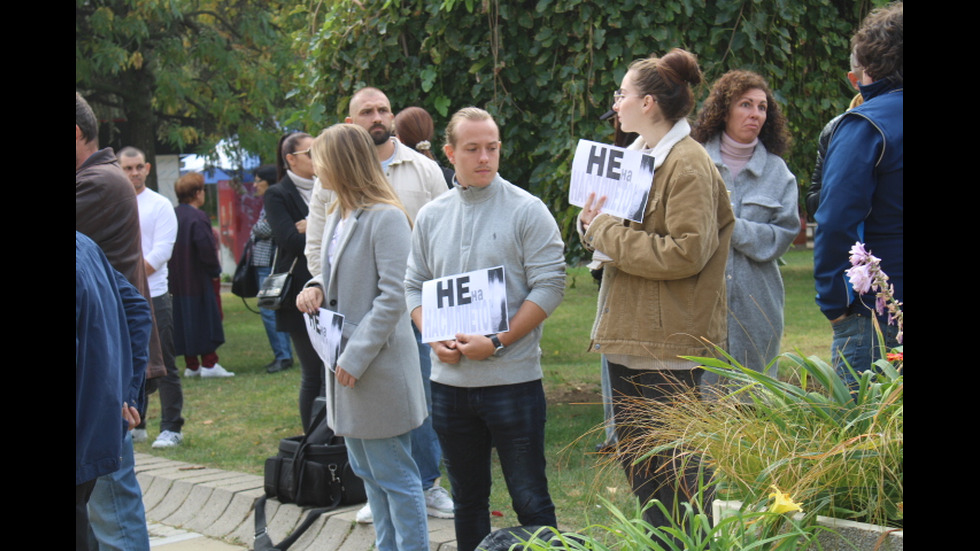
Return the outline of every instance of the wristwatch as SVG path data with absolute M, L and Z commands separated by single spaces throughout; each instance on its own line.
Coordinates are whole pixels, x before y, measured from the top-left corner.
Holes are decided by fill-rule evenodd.
M 497 334 L 494 334 L 489 336 L 490 339 L 495 348 L 493 355 L 498 357 L 503 350 L 504 350 L 505 346 L 501 342 Z

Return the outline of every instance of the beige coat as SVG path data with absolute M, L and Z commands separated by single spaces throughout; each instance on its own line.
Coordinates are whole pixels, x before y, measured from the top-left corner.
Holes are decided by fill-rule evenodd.
M 675 145 L 655 174 L 642 224 L 602 214 L 592 222 L 582 239 L 586 247 L 607 254 L 614 261 L 605 264 L 590 348 L 594 352 L 672 359 L 682 355 L 703 355 L 712 353 L 702 338 L 724 347 L 726 338 L 726 297 L 725 270 L 734 220 L 725 185 L 713 163 L 701 145 L 688 136 Z

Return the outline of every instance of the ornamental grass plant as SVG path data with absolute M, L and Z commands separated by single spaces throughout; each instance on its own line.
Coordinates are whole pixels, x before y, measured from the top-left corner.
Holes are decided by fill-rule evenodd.
M 862 373 L 853 392 L 827 362 L 816 357 L 804 358 L 788 353 L 782 357 L 801 371 L 800 384 L 783 382 L 740 366 L 737 362 L 706 358 L 696 358 L 709 370 L 744 384 L 735 394 L 706 401 L 685 398 L 671 405 L 636 404 L 664 421 L 662 430 L 648 434 L 650 450 L 676 445 L 702 451 L 715 472 L 718 494 L 758 509 L 775 486 L 798 502 L 808 517 L 820 515 L 890 526 L 902 527 L 904 412 L 904 384 L 901 366 L 880 359 L 873 369 Z
M 825 528 L 811 528 L 803 526 L 801 522 L 771 511 L 736 512 L 714 525 L 707 515 L 695 512 L 691 506 L 686 506 L 677 521 L 670 526 L 655 527 L 644 520 L 643 513 L 647 508 L 658 507 L 666 512 L 667 508 L 656 500 L 628 515 L 611 503 L 600 498 L 611 522 L 591 525 L 578 533 L 563 533 L 551 528 L 542 528 L 526 541 L 523 549 L 534 551 L 561 549 L 573 551 L 708 551 L 792 551 L 805 548 L 816 541 L 817 533 Z
M 637 462 L 653 454 L 673 454 L 674 464 L 706 466 L 713 476 L 703 479 L 694 500 L 705 504 L 709 496 L 742 502 L 742 508 L 714 523 L 690 504 L 682 503 L 672 512 L 656 501 L 645 505 L 659 507 L 679 521 L 668 527 L 654 527 L 643 521 L 642 508 L 630 516 L 600 498 L 611 523 L 591 525 L 578 534 L 540 534 L 527 549 L 614 550 L 788 550 L 820 548 L 819 534 L 834 530 L 816 524 L 818 515 L 901 528 L 903 524 L 903 407 L 904 390 L 901 347 L 870 369 L 858 375 L 856 388 L 849 388 L 843 377 L 821 358 L 784 354 L 779 361 L 798 372 L 798 382 L 785 382 L 743 367 L 719 349 L 720 358 L 688 358 L 733 381 L 739 390 L 706 400 L 690 391 L 669 403 L 634 398 L 627 407 L 626 422 L 647 425 L 641 436 L 620 445 L 632 450 L 644 450 Z M 700 510 L 711 510 L 706 503 Z
M 629 403 L 629 421 L 648 425 L 636 441 L 625 444 L 648 455 L 669 452 L 689 461 L 698 460 L 714 471 L 712 484 L 718 497 L 743 501 L 743 512 L 764 510 L 766 500 L 775 497 L 779 512 L 801 511 L 811 526 L 818 515 L 894 527 L 903 527 L 904 410 L 903 345 L 888 353 L 877 319 L 873 316 L 882 358 L 867 366 L 849 366 L 845 361 L 840 372 L 818 356 L 780 355 L 781 365 L 798 375 L 788 382 L 744 367 L 718 347 L 714 358 L 687 357 L 733 383 L 735 391 L 705 397 L 687 392 L 668 404 L 638 399 Z M 903 333 L 902 307 L 878 262 L 859 242 L 851 250 L 852 268 L 847 272 L 854 287 L 859 293 L 877 292 L 876 311 L 898 325 L 899 343 Z

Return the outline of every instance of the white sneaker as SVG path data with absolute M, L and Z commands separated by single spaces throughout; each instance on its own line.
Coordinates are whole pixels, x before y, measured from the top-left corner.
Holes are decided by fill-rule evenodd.
M 209 368 L 203 366 L 199 369 L 201 378 L 218 378 L 231 377 L 235 376 L 235 372 L 230 372 L 226 370 L 220 364 L 216 363 L 213 367 Z
M 190 378 L 197 377 L 201 375 L 201 373 L 200 369 L 194 370 L 189 368 L 185 368 L 183 375 L 184 378 Z
M 436 485 L 424 492 L 428 515 L 435 518 L 450 519 L 454 518 L 454 503 L 448 492 L 441 486 Z
M 148 438 L 146 429 L 138 429 L 138 428 L 131 431 L 133 442 L 145 442 Z
M 365 503 L 365 505 L 357 512 L 356 517 L 356 522 L 362 524 L 373 524 L 373 515 L 369 503 Z
M 182 443 L 182 437 L 181 433 L 167 430 L 162 431 L 152 445 L 152 448 L 156 449 L 163 448 L 170 448 L 178 446 Z

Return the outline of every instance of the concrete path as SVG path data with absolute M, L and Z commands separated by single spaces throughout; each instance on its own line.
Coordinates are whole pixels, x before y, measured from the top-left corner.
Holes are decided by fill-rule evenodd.
M 251 549 L 254 538 L 254 503 L 264 493 L 262 477 L 217 469 L 136 453 L 136 475 L 142 489 L 152 548 L 164 551 L 229 551 Z M 316 550 L 321 551 L 369 551 L 375 542 L 373 526 L 356 524 L 355 517 L 358 506 L 340 508 L 324 515 L 291 547 L 290 551 Z M 305 517 L 305 511 L 300 507 L 271 500 L 267 504 L 268 530 L 274 542 L 282 541 Z M 429 517 L 431 551 L 456 551 L 453 521 Z

